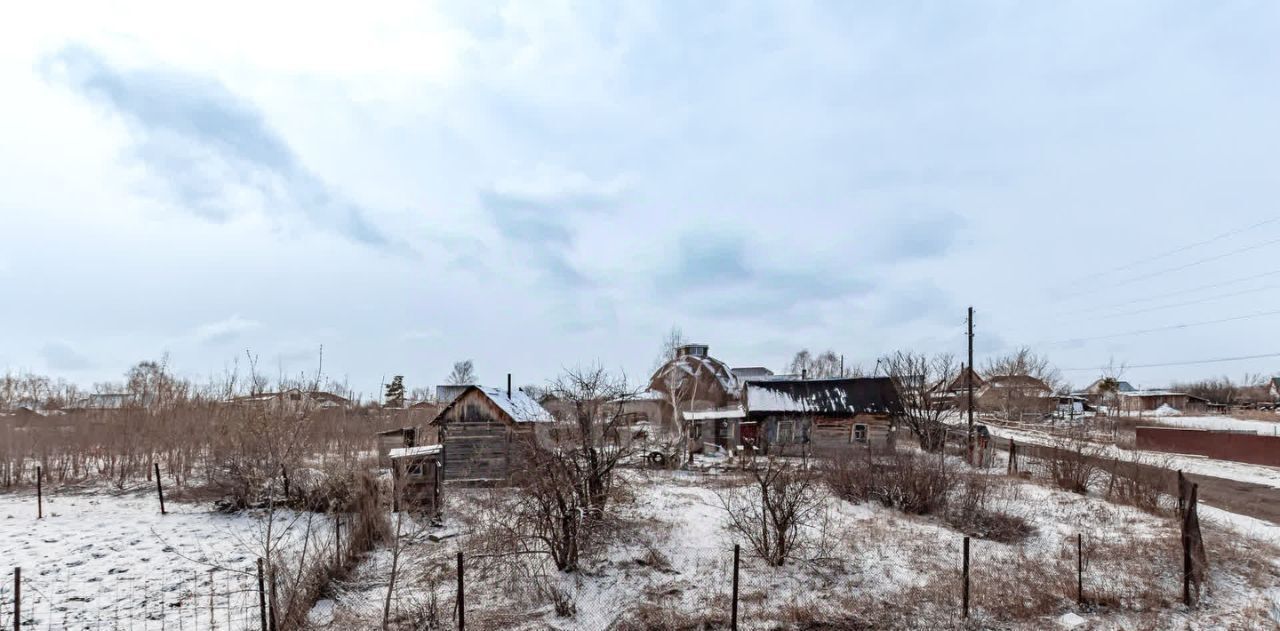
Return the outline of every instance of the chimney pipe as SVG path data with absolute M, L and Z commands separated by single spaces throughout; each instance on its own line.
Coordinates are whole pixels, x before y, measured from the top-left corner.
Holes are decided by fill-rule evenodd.
M 802 368 L 802 380 L 806 380 L 807 378 L 807 369 Z
M 510 400 L 512 393 L 512 377 L 511 373 L 507 373 L 507 395 Z

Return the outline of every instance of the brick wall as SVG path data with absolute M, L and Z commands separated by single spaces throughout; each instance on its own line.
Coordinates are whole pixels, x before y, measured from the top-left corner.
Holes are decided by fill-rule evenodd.
M 1146 450 L 1202 455 L 1218 459 L 1270 466 L 1280 466 L 1280 437 L 1274 436 L 1206 430 L 1146 427 L 1137 427 L 1136 432 L 1136 448 Z

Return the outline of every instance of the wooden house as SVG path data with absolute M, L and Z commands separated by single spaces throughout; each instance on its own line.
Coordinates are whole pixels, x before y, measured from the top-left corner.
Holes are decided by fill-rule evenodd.
M 519 390 L 468 386 L 445 406 L 430 423 L 438 432 L 443 450 L 442 456 L 444 479 L 448 481 L 487 482 L 504 482 L 520 467 L 524 450 L 534 448 L 538 431 L 546 431 L 555 423 L 552 415 L 531 397 Z
M 1120 396 L 1122 412 L 1132 414 L 1141 414 L 1147 412 L 1155 412 L 1164 406 L 1183 413 L 1189 412 L 1202 413 L 1209 411 L 1209 401 L 1202 397 L 1185 393 L 1165 390 L 1137 390 L 1132 392 L 1122 393 Z
M 1058 403 L 1052 389 L 1042 380 L 1026 375 L 1001 375 L 989 377 L 984 385 L 976 394 L 976 405 L 978 410 L 997 414 L 1009 420 L 1021 421 L 1026 417 L 1044 418 L 1055 411 Z
M 747 381 L 743 387 L 744 418 L 739 422 L 738 435 L 741 441 L 753 441 L 762 453 L 788 455 L 860 445 L 867 446 L 886 446 L 891 444 L 895 422 L 903 413 L 901 399 L 890 377 Z
M 443 450 L 441 445 L 427 445 L 414 447 L 402 447 L 391 449 L 388 456 L 392 464 L 394 491 L 394 510 L 406 510 L 434 515 L 441 511 L 442 463 Z
M 403 427 L 383 431 L 376 433 L 377 448 L 380 461 L 387 462 L 393 449 L 416 446 L 417 430 L 413 427 Z

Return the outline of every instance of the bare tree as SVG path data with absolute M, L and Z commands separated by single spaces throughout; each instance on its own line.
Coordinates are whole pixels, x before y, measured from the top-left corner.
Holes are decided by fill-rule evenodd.
M 921 448 L 931 451 L 941 449 L 945 442 L 946 428 L 942 420 L 956 408 L 951 393 L 946 391 L 945 385 L 960 372 L 954 355 L 946 353 L 931 356 L 910 351 L 898 351 L 880 359 L 878 363 L 893 381 L 904 406 L 904 422 L 918 440 Z
M 627 386 L 625 376 L 616 376 L 599 367 L 568 370 L 549 385 L 548 391 L 564 403 L 562 416 L 550 431 L 539 434 L 523 453 L 527 463 L 513 480 L 520 491 L 499 518 L 510 544 L 516 551 L 549 555 L 558 570 L 567 572 L 579 569 L 583 555 L 608 529 L 604 524 L 609 501 L 617 481 L 614 470 L 632 453 L 624 413 L 624 403 L 636 394 Z
M 810 378 L 829 378 L 849 376 L 860 376 L 862 372 L 860 367 L 856 366 L 845 367 L 842 356 L 838 355 L 831 349 L 817 355 L 812 355 L 808 349 L 803 349 L 794 355 L 792 360 L 783 371 L 797 375 L 804 375 Z
M 1063 382 L 1062 376 L 1059 370 L 1051 364 L 1047 357 L 1036 353 L 1027 347 L 1022 347 L 1006 355 L 990 358 L 984 363 L 982 372 L 985 377 L 1002 376 L 1026 376 L 1038 379 L 1043 382 L 1053 391 L 1057 391 Z
M 473 385 L 477 383 L 477 377 L 475 373 L 472 360 L 468 359 L 460 361 L 454 363 L 452 371 L 445 381 L 452 385 Z
M 763 465 L 752 470 L 753 483 L 744 488 L 717 491 L 717 496 L 726 514 L 726 523 L 729 528 L 743 537 L 760 558 L 770 565 L 779 567 L 794 558 L 802 543 L 800 531 L 815 517 L 823 503 L 816 472 L 781 458 L 769 458 Z
M 663 338 L 659 352 L 653 361 L 652 372 L 656 372 L 664 365 L 675 357 L 677 349 L 687 343 L 680 327 L 673 325 Z

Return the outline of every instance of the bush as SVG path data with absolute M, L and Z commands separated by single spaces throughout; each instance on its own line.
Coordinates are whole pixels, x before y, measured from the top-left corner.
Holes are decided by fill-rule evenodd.
M 833 493 L 839 497 L 854 502 L 874 501 L 888 507 L 912 514 L 933 514 L 945 507 L 949 495 L 955 487 L 958 477 L 947 462 L 939 458 L 904 452 L 874 455 L 861 450 L 853 450 L 845 457 L 832 459 L 826 473 L 827 482 Z

